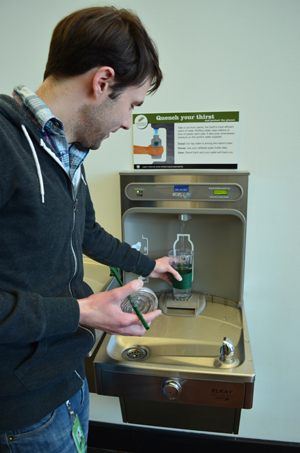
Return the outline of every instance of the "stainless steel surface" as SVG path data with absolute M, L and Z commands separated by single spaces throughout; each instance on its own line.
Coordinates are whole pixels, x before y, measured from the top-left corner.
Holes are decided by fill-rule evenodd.
M 254 382 L 254 373 L 248 334 L 245 322 L 243 306 L 239 308 L 235 302 L 207 296 L 206 308 L 200 315 L 192 317 L 174 317 L 162 315 L 152 321 L 150 329 L 141 337 L 123 336 L 119 335 L 111 336 L 107 335 L 96 357 L 95 362 L 97 369 L 136 374 L 160 375 L 168 378 L 175 377 L 199 379 L 211 379 L 218 381 L 227 379 L 231 382 Z M 225 335 L 231 338 L 235 346 L 235 355 L 239 362 L 228 366 L 220 361 L 220 346 Z M 147 349 L 147 355 L 142 360 L 134 361 L 129 361 L 123 357 L 123 350 L 134 349 Z M 131 387 L 131 397 L 137 396 L 136 388 Z
M 243 301 L 244 275 L 245 244 L 246 226 L 245 217 L 238 211 L 234 209 L 216 209 L 212 208 L 206 209 L 201 208 L 193 211 L 191 218 L 186 224 L 194 245 L 194 276 L 192 286 L 192 291 L 208 294 L 213 294 L 239 302 Z M 123 216 L 123 239 L 130 244 L 135 244 L 145 236 L 148 240 L 148 255 L 153 258 L 166 255 L 173 246 L 174 239 L 176 239 L 181 223 L 178 219 L 178 209 L 164 208 L 148 208 L 142 206 L 129 209 Z M 170 286 L 164 281 L 160 279 L 148 279 L 147 284 L 155 293 L 170 290 Z M 123 278 L 124 284 L 137 277 L 132 273 L 124 273 Z
M 121 355 L 124 359 L 132 361 L 144 359 L 147 356 L 148 352 L 146 348 L 136 347 L 130 347 L 128 348 L 123 350 Z
M 239 409 L 252 407 L 255 373 L 253 365 L 243 300 L 247 208 L 248 172 L 191 172 L 137 172 L 121 174 L 121 200 L 123 240 L 133 245 L 146 243 L 145 253 L 154 258 L 165 255 L 173 246 L 176 237 L 187 236 L 194 245 L 194 274 L 191 297 L 184 301 L 174 301 L 170 285 L 160 279 L 149 279 L 146 284 L 157 294 L 159 306 L 163 314 L 152 321 L 150 329 L 141 337 L 106 336 L 95 360 L 98 393 L 135 401 L 140 400 L 168 404 L 174 404 L 171 400 L 175 399 L 177 404 L 209 406 Z M 130 273 L 124 273 L 123 280 L 127 282 L 137 277 Z M 133 410 L 134 403 L 128 403 Z
M 183 221 L 181 222 L 185 222 L 189 220 L 190 220 L 191 216 L 187 214 L 180 214 L 179 216 L 179 220 Z
M 182 388 L 180 383 L 174 380 L 168 380 L 164 382 L 162 386 L 162 392 L 164 397 L 169 400 L 173 400 L 177 399 L 180 393 Z
M 169 292 L 162 292 L 158 294 L 159 300 L 159 307 L 162 311 L 163 314 L 171 316 L 178 316 L 182 317 L 189 316 L 197 316 L 205 309 L 206 305 L 206 299 L 205 294 L 192 292 L 189 298 L 184 300 L 177 300 L 173 298 L 173 293 Z
M 241 212 L 246 219 L 247 208 L 248 180 L 249 172 L 237 171 L 236 172 L 224 171 L 215 172 L 211 171 L 185 171 L 179 173 L 175 171 L 159 172 L 136 171 L 134 172 L 121 172 L 121 196 L 122 200 L 121 209 L 122 216 L 129 209 L 137 205 L 145 207 L 170 208 L 189 210 L 212 207 L 216 209 L 235 209 Z M 225 187 L 229 187 L 238 193 L 234 199 L 226 198 L 222 196 L 207 195 L 209 198 L 195 200 L 177 196 L 167 200 L 162 199 L 157 199 L 159 195 L 157 196 L 149 195 L 149 199 L 132 197 L 124 196 L 128 191 L 128 188 L 133 189 L 136 187 L 141 189 L 145 188 L 150 190 L 153 189 L 153 184 L 169 185 L 180 184 L 194 184 L 199 186 L 206 190 L 213 190 L 214 186 L 217 189 Z M 182 212 L 183 213 L 193 214 L 186 212 Z
M 221 359 L 223 362 L 227 362 L 230 363 L 234 356 L 235 351 L 235 347 L 232 341 L 228 338 L 224 337 L 222 347 L 221 345 L 220 351 L 221 355 Z

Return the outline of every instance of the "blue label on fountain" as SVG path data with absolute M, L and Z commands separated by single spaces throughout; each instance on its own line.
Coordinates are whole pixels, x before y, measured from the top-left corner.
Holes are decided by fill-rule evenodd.
M 174 188 L 174 192 L 188 192 L 189 190 L 189 186 L 187 185 L 175 185 Z

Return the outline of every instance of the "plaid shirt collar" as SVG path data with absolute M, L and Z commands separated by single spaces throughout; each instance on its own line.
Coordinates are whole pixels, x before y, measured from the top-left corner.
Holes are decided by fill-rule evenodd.
M 44 140 L 54 149 L 55 153 L 60 160 L 65 170 L 73 182 L 74 175 L 86 157 L 89 150 L 85 148 L 81 148 L 79 149 L 77 144 L 68 144 L 64 134 L 64 127 L 62 122 L 52 114 L 52 113 L 40 98 L 32 91 L 23 85 L 14 88 L 13 95 L 17 101 L 24 109 L 28 115 L 41 131 Z

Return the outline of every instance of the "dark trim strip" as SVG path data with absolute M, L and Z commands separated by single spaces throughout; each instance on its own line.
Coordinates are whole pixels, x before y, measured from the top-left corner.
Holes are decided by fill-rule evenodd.
M 91 421 L 89 430 L 88 445 L 90 449 L 102 449 L 113 450 L 117 452 L 144 453 L 164 453 L 168 452 L 177 453 L 187 452 L 192 453 L 199 453 L 199 451 L 211 451 L 212 447 L 230 449 L 230 453 L 254 453 L 284 453 L 295 452 L 295 449 L 299 450 L 300 443 L 280 442 L 259 440 L 255 439 L 247 439 L 236 437 L 231 437 L 190 433 L 179 431 L 172 431 L 161 429 L 141 428 L 137 426 L 112 424 Z
M 194 169 L 237 169 L 239 165 L 235 164 L 178 164 L 158 163 L 156 164 L 147 165 L 143 164 L 136 164 L 134 165 L 134 169 L 139 169 L 137 170 L 146 169 L 150 170 L 169 169 L 177 170 Z

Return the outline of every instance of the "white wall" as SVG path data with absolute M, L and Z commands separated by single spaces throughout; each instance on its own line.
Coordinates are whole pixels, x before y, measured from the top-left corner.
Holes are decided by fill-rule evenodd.
M 300 63 L 299 59 L 300 39 L 300 0 L 154 0 L 147 2 L 132 0 L 105 2 L 94 2 L 79 0 L 0 0 L 0 60 L 1 64 L 0 87 L 2 93 L 10 94 L 14 85 L 22 83 L 34 90 L 41 84 L 51 32 L 58 21 L 65 15 L 81 7 L 106 4 L 131 8 L 138 13 L 159 48 L 164 77 L 164 82 L 158 93 L 146 100 L 141 113 L 183 111 L 218 111 L 239 110 L 241 114 L 241 139 L 239 169 L 251 171 L 250 180 L 245 287 L 245 303 L 254 360 L 257 375 L 253 410 L 243 411 L 239 436 L 253 438 L 300 442 L 300 393 L 299 389 L 300 361 L 299 345 L 300 295 L 300 243 L 298 229 L 300 218 L 298 173 L 300 166 L 300 113 Z M 86 167 L 96 210 L 101 224 L 115 235 L 120 236 L 119 171 L 133 169 L 131 132 L 121 131 L 103 144 L 100 150 L 90 152 Z

